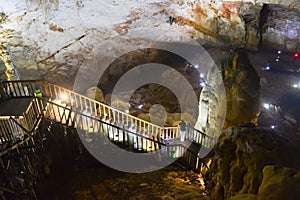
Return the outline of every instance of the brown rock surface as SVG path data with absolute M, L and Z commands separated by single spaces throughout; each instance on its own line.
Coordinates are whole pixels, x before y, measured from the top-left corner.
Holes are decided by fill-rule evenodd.
M 260 81 L 259 77 L 257 73 L 250 62 L 246 53 L 242 51 L 239 51 L 235 53 L 228 56 L 230 57 L 225 58 L 221 64 L 224 84 L 225 86 L 227 102 L 227 108 L 225 121 L 224 128 L 231 127 L 236 125 L 240 125 L 246 123 L 252 123 L 256 124 L 257 120 L 260 110 Z
M 294 200 L 300 197 L 300 171 L 295 170 L 290 168 L 283 168 L 272 166 L 266 166 L 263 170 L 263 178 L 262 183 L 259 189 L 258 198 L 258 200 L 270 200 L 277 199 Z

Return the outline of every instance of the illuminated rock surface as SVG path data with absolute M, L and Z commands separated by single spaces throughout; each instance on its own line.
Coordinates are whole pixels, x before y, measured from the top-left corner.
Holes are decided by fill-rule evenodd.
M 265 47 L 279 48 L 285 50 L 292 51 L 296 51 L 299 47 L 299 37 L 300 33 L 299 29 L 300 25 L 299 20 L 300 22 L 300 14 L 299 10 L 295 9 L 295 7 L 287 8 L 276 5 L 269 5 L 264 8 L 265 23 L 262 27 L 262 34 Z M 299 2 L 298 5 L 299 7 Z
M 287 167 L 282 168 L 274 166 L 266 166 L 263 170 L 263 180 L 261 185 L 259 189 L 258 198 L 258 200 L 284 199 L 288 200 L 292 200 L 300 196 L 300 190 L 299 186 L 300 182 L 300 171 L 295 170 L 290 168 L 285 168 Z

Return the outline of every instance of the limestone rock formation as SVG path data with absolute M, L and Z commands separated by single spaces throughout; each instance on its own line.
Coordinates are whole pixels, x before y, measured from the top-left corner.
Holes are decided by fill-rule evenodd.
M 208 73 L 205 87 L 201 91 L 199 102 L 199 115 L 196 123 L 195 128 L 204 132 L 208 135 L 212 137 L 217 138 L 220 134 L 223 127 L 225 117 L 226 113 L 226 99 L 225 88 L 223 82 L 222 76 L 220 72 L 216 66 L 213 66 Z
M 184 114 L 178 113 L 167 113 L 162 116 L 158 112 L 157 115 L 153 115 L 151 119 L 150 114 L 143 114 L 143 113 L 138 115 L 138 118 L 140 118 L 150 122 L 161 126 L 174 127 L 178 126 L 180 122 L 182 119 L 188 123 L 193 124 L 195 124 L 195 120 L 193 116 L 192 116 L 188 113 L 182 113 Z
M 254 2 L 245 1 L 192 1 L 187 3 L 187 4 L 191 6 L 183 9 L 187 12 L 178 12 L 178 6 L 176 10 L 171 7 L 170 14 L 176 18 L 179 25 L 185 25 L 193 27 L 193 28 L 197 32 L 192 36 L 201 38 L 221 46 L 244 47 L 252 49 L 256 49 L 260 41 L 259 26 L 259 14 L 261 7 L 260 5 L 255 5 Z
M 229 129 L 222 134 L 214 150 L 215 156 L 211 168 L 206 175 L 206 187 L 212 199 L 227 199 L 235 195 L 248 194 L 252 194 L 257 195 L 259 191 L 265 190 L 266 193 L 260 192 L 263 196 L 272 190 L 272 192 L 276 193 L 278 182 L 272 181 L 273 183 L 268 182 L 267 180 L 274 180 L 273 177 L 280 177 L 280 173 L 265 173 L 268 171 L 262 169 L 267 165 L 274 165 L 295 168 L 299 167 L 299 161 L 298 157 L 300 148 L 292 144 L 286 139 L 282 137 L 278 134 L 271 130 L 247 125 L 249 126 L 240 126 Z M 288 173 L 295 176 L 289 179 L 291 184 L 299 181 L 298 176 L 293 173 Z M 250 199 L 254 197 L 253 196 L 248 198 Z
M 225 85 L 227 105 L 226 117 L 225 121 L 224 128 L 230 127 L 247 123 L 252 123 L 256 124 L 260 110 L 260 81 L 259 77 L 257 73 L 250 62 L 246 53 L 242 51 L 238 51 L 228 56 L 223 60 L 221 64 L 223 76 L 224 85 Z
M 221 130 L 230 127 L 247 123 L 256 123 L 257 121 L 260 110 L 260 87 L 258 75 L 249 60 L 246 54 L 241 50 L 230 53 L 223 53 L 216 49 L 210 52 L 216 54 L 215 58 L 217 67 L 213 68 L 209 71 L 206 84 L 201 93 L 199 103 L 199 116 L 195 127 L 200 130 L 202 130 L 207 134 L 213 137 L 219 137 Z
M 129 112 L 129 106 L 130 108 L 129 104 L 121 100 L 117 99 L 116 99 L 111 102 L 111 106 L 116 109 L 127 113 Z

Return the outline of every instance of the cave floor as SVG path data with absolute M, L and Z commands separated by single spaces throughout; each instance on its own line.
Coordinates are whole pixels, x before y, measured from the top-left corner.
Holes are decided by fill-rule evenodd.
M 38 186 L 38 199 L 72 199 L 85 200 L 92 199 L 109 199 L 124 200 L 128 199 L 133 200 L 146 200 L 175 199 L 207 199 L 201 184 L 199 175 L 191 171 L 185 170 L 174 164 L 160 170 L 148 173 L 134 174 L 116 171 L 101 164 L 95 160 L 90 160 L 86 162 L 82 162 L 78 165 L 73 165 L 73 167 L 68 170 L 53 174 L 39 183 Z

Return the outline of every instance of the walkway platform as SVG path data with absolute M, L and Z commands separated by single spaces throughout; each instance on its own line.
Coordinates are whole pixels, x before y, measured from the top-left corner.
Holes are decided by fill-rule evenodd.
M 33 97 L 18 97 L 16 98 L 11 98 L 3 100 L 0 100 L 0 119 L 4 117 L 8 117 L 12 116 L 17 117 L 24 115 L 23 114 L 28 108 L 30 104 L 33 100 Z

